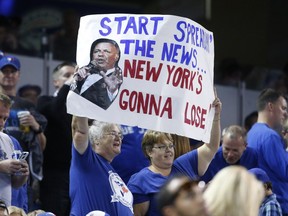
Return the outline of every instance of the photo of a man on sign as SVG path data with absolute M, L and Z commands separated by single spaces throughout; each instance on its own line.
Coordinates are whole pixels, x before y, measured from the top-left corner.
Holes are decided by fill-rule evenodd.
M 76 72 L 75 77 L 76 81 L 76 85 L 73 90 L 80 95 L 105 110 L 111 105 L 118 94 L 121 85 L 123 81 L 122 71 L 118 64 L 120 57 L 120 49 L 117 43 L 113 40 L 104 38 L 101 38 L 94 41 L 91 46 L 90 53 L 90 61 L 88 65 L 82 67 Z

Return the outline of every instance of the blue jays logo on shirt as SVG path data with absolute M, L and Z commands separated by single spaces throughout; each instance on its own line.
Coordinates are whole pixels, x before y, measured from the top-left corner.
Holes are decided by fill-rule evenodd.
M 111 188 L 113 192 L 112 198 L 111 202 L 122 202 L 120 203 L 128 207 L 131 211 L 133 214 L 133 196 L 131 192 L 118 174 L 111 171 L 109 171 L 109 180 Z

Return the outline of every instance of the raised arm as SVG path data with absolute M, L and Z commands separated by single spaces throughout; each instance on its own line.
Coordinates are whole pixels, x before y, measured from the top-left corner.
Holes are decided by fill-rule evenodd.
M 84 153 L 87 148 L 88 144 L 88 130 L 89 132 L 88 119 L 85 117 L 83 117 L 73 116 L 72 123 L 72 132 L 73 142 L 74 146 L 79 153 L 82 154 Z
M 198 153 L 198 172 L 199 176 L 202 176 L 206 171 L 210 163 L 218 149 L 220 144 L 221 132 L 220 122 L 221 116 L 222 104 L 220 100 L 217 96 L 216 91 L 215 92 L 215 98 L 212 104 L 212 106 L 215 110 L 215 112 L 214 116 L 211 130 L 210 143 L 206 143 L 197 149 Z

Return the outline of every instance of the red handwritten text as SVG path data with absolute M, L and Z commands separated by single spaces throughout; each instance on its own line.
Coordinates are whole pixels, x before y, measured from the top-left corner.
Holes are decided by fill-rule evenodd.
M 205 122 L 206 118 L 207 110 L 202 108 L 199 106 L 192 105 L 187 102 L 186 103 L 185 112 L 184 123 L 194 126 L 198 128 L 200 128 L 204 129 L 205 127 Z
M 178 67 L 167 65 L 168 72 L 168 76 L 166 84 L 170 84 L 175 87 L 178 87 L 186 89 L 192 91 L 193 92 L 195 88 L 196 94 L 200 94 L 202 91 L 202 79 L 203 79 L 202 75 L 195 71 L 191 71 L 186 68 Z
M 128 75 L 132 78 L 150 80 L 154 82 L 157 82 L 158 79 L 162 68 L 162 63 L 159 64 L 158 68 L 151 66 L 151 65 L 150 61 L 138 60 L 133 60 L 132 63 L 128 60 L 125 60 L 124 66 L 125 64 L 124 71 L 124 77 L 128 77 Z
M 122 110 L 128 110 L 132 112 L 143 113 L 143 114 L 154 115 L 162 117 L 165 115 L 168 119 L 172 119 L 172 98 L 170 97 L 165 98 L 162 96 L 156 96 L 152 94 L 147 94 L 147 93 L 132 91 L 131 93 L 129 90 L 125 89 L 121 91 L 120 96 L 119 105 Z

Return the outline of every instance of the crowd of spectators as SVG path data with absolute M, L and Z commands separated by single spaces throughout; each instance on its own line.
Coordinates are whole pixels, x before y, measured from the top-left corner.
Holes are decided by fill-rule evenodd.
M 62 16 L 60 20 L 60 25 L 53 27 L 45 27 L 41 28 L 38 26 L 34 28 L 32 27 L 27 28 L 25 24 L 24 26 L 22 17 L 18 16 L 9 17 L 0 15 L 0 50 L 3 50 L 7 53 L 17 54 L 36 57 L 43 57 L 47 53 L 52 54 L 52 58 L 56 60 L 60 60 L 75 61 L 76 55 L 76 45 L 78 29 L 78 26 L 80 18 L 79 14 L 74 10 L 63 10 Z

